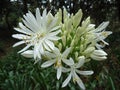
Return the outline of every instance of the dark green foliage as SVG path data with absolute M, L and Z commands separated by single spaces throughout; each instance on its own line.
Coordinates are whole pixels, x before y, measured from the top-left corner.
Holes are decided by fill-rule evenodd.
M 63 81 L 64 81 L 67 76 L 68 75 L 64 76 L 64 73 L 60 80 L 57 80 L 56 75 L 56 70 L 52 67 L 48 68 L 44 68 L 44 69 L 40 67 L 40 63 L 34 64 L 34 63 L 33 59 L 27 59 L 18 54 L 17 53 L 18 49 L 15 49 L 5 57 L 4 58 L 0 60 L 0 89 L 5 90 L 80 90 L 77 84 L 75 84 L 72 82 L 69 83 L 67 87 L 63 88 L 61 88 L 61 85 Z M 93 69 L 95 73 L 90 77 L 88 79 L 84 79 L 84 77 L 82 76 L 80 76 L 85 84 L 87 90 L 118 90 L 119 86 L 115 84 L 118 78 L 115 75 L 117 74 L 115 70 L 116 69 L 115 67 L 111 69 L 106 67 L 105 64 L 108 61 L 96 63 L 98 62 L 94 61 L 93 61 L 91 65 L 93 66 L 88 66 L 89 69 Z M 86 76 L 85 78 L 87 78 Z M 109 70 L 111 71 L 108 71 Z

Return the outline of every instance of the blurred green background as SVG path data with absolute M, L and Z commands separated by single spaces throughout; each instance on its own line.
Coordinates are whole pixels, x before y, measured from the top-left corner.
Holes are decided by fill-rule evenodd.
M 61 88 L 61 83 L 63 80 L 63 76 L 58 82 L 56 78 L 56 74 L 55 70 L 50 68 L 46 69 L 41 69 L 39 63 L 34 65 L 32 59 L 27 59 L 17 54 L 17 51 L 22 47 L 12 48 L 12 46 L 17 40 L 14 39 L 10 36 L 14 33 L 17 33 L 12 29 L 17 26 L 19 21 L 21 21 L 21 17 L 29 10 L 33 12 L 34 13 L 36 7 L 39 7 L 41 12 L 42 12 L 44 8 L 47 8 L 47 10 L 51 10 L 52 14 L 55 14 L 58 10 L 59 8 L 63 9 L 63 7 L 65 7 L 69 13 L 75 13 L 80 9 L 82 9 L 84 15 L 83 19 L 89 16 L 91 17 L 91 21 L 97 25 L 104 21 L 110 21 L 110 23 L 107 29 L 113 32 L 113 34 L 109 36 L 106 40 L 110 45 L 105 47 L 105 50 L 108 54 L 108 59 L 105 61 L 101 62 L 97 62 L 93 61 L 90 67 L 94 70 L 95 74 L 90 77 L 89 76 L 89 80 L 84 79 L 83 82 L 85 82 L 85 87 L 86 85 L 87 90 L 120 90 L 120 0 L 0 0 L 0 90 L 80 90 L 78 86 L 73 84 L 72 82 L 65 88 Z

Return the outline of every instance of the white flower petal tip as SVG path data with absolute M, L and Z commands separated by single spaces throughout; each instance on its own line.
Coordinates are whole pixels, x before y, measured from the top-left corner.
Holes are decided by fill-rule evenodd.
M 85 90 L 85 87 L 81 79 L 79 78 L 77 81 L 77 83 L 82 90 Z
M 68 56 L 69 52 L 70 54 L 71 48 L 70 46 L 69 48 L 68 48 L 64 51 L 62 56 L 64 57 Z
M 79 59 L 78 63 L 75 64 L 76 68 L 80 68 L 82 65 L 83 67 L 83 65 L 85 62 L 85 57 L 84 56 L 80 56 L 79 58 L 78 56 L 78 61 Z
M 45 68 L 50 66 L 54 64 L 55 62 L 55 60 L 50 60 L 48 61 L 47 61 L 40 66 L 43 68 Z
M 12 46 L 15 47 L 25 43 L 24 41 L 20 41 L 16 43 Z
M 72 75 L 71 77 L 71 72 L 68 77 L 66 79 L 62 84 L 62 87 L 68 86 L 66 85 L 70 82 Z
M 63 61 L 65 64 L 70 66 L 74 64 L 74 62 L 72 58 L 68 59 L 70 60 L 63 60 Z
M 91 75 L 95 72 L 91 71 L 81 71 L 77 70 L 75 71 L 81 75 Z
M 33 51 L 32 50 L 28 50 L 20 54 L 23 56 L 27 58 L 33 58 Z
M 59 80 L 61 76 L 62 72 L 62 68 L 60 66 L 57 70 L 57 79 Z

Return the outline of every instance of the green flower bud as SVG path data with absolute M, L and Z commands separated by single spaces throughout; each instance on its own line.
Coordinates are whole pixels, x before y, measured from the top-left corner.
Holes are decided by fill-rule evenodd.
M 86 55 L 87 55 L 92 53 L 95 49 L 95 47 L 89 47 L 82 53 Z
M 83 14 L 82 13 L 81 8 L 75 15 L 74 17 L 73 15 L 73 26 L 76 28 L 79 24 L 81 20 Z
M 62 40 L 64 47 L 66 44 L 66 36 L 62 36 Z

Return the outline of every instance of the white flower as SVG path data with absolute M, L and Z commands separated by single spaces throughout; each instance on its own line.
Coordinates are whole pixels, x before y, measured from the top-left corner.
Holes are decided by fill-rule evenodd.
M 106 55 L 107 57 L 107 53 L 102 50 L 94 50 L 92 54 L 89 56 L 93 59 L 99 61 L 107 59 Z
M 70 65 L 69 64 L 70 68 L 63 68 L 63 72 L 70 72 L 69 76 L 68 76 L 64 82 L 63 81 L 62 87 L 65 87 L 70 81 L 72 77 L 74 83 L 77 82 L 77 83 L 81 89 L 85 90 L 85 87 L 82 81 L 78 75 L 77 74 L 77 73 L 81 75 L 89 75 L 93 74 L 93 71 L 83 71 L 77 70 L 84 64 L 85 60 L 85 58 L 86 57 L 82 56 L 80 57 L 79 58 L 79 62 L 77 63 L 72 64 L 74 65 Z M 70 57 L 70 61 L 73 61 L 72 57 L 71 59 Z
M 52 52 L 54 53 L 51 53 L 47 52 L 46 55 L 47 57 L 51 58 L 51 59 L 42 64 L 41 67 L 45 67 L 43 68 L 48 67 L 54 64 L 55 68 L 56 66 L 57 72 L 57 79 L 59 79 L 62 73 L 62 62 L 68 65 L 72 65 L 73 63 L 74 62 L 66 59 L 68 55 L 70 52 L 71 48 L 68 48 L 61 54 L 58 48 L 54 48 L 56 49 Z
M 36 12 L 36 16 L 35 16 L 29 11 L 25 16 L 24 14 L 24 19 L 22 19 L 24 24 L 20 23 L 19 24 L 19 28 L 13 28 L 17 31 L 23 34 L 17 34 L 11 35 L 15 38 L 21 40 L 21 41 L 13 45 L 13 47 L 26 43 L 24 44 L 28 45 L 18 52 L 20 53 L 25 51 L 32 46 L 33 47 L 34 59 L 39 58 L 41 58 L 41 56 L 44 52 L 46 50 L 50 51 L 54 49 L 55 46 L 54 45 L 53 41 L 59 40 L 61 38 L 56 35 L 59 34 L 61 32 L 60 28 L 61 27 L 56 25 L 57 21 L 57 18 L 52 16 L 52 15 L 49 11 L 48 15 L 46 9 L 43 11 L 42 17 L 39 10 L 37 7 Z
M 104 47 L 106 45 L 110 45 L 104 40 L 111 34 L 113 33 L 110 31 L 105 31 L 106 27 L 108 26 L 109 22 L 105 22 L 101 23 L 94 31 L 93 29 L 96 39 L 97 42 L 102 41 L 101 42 L 104 44 L 99 44 L 97 43 L 96 46 L 99 50 L 100 49 Z

